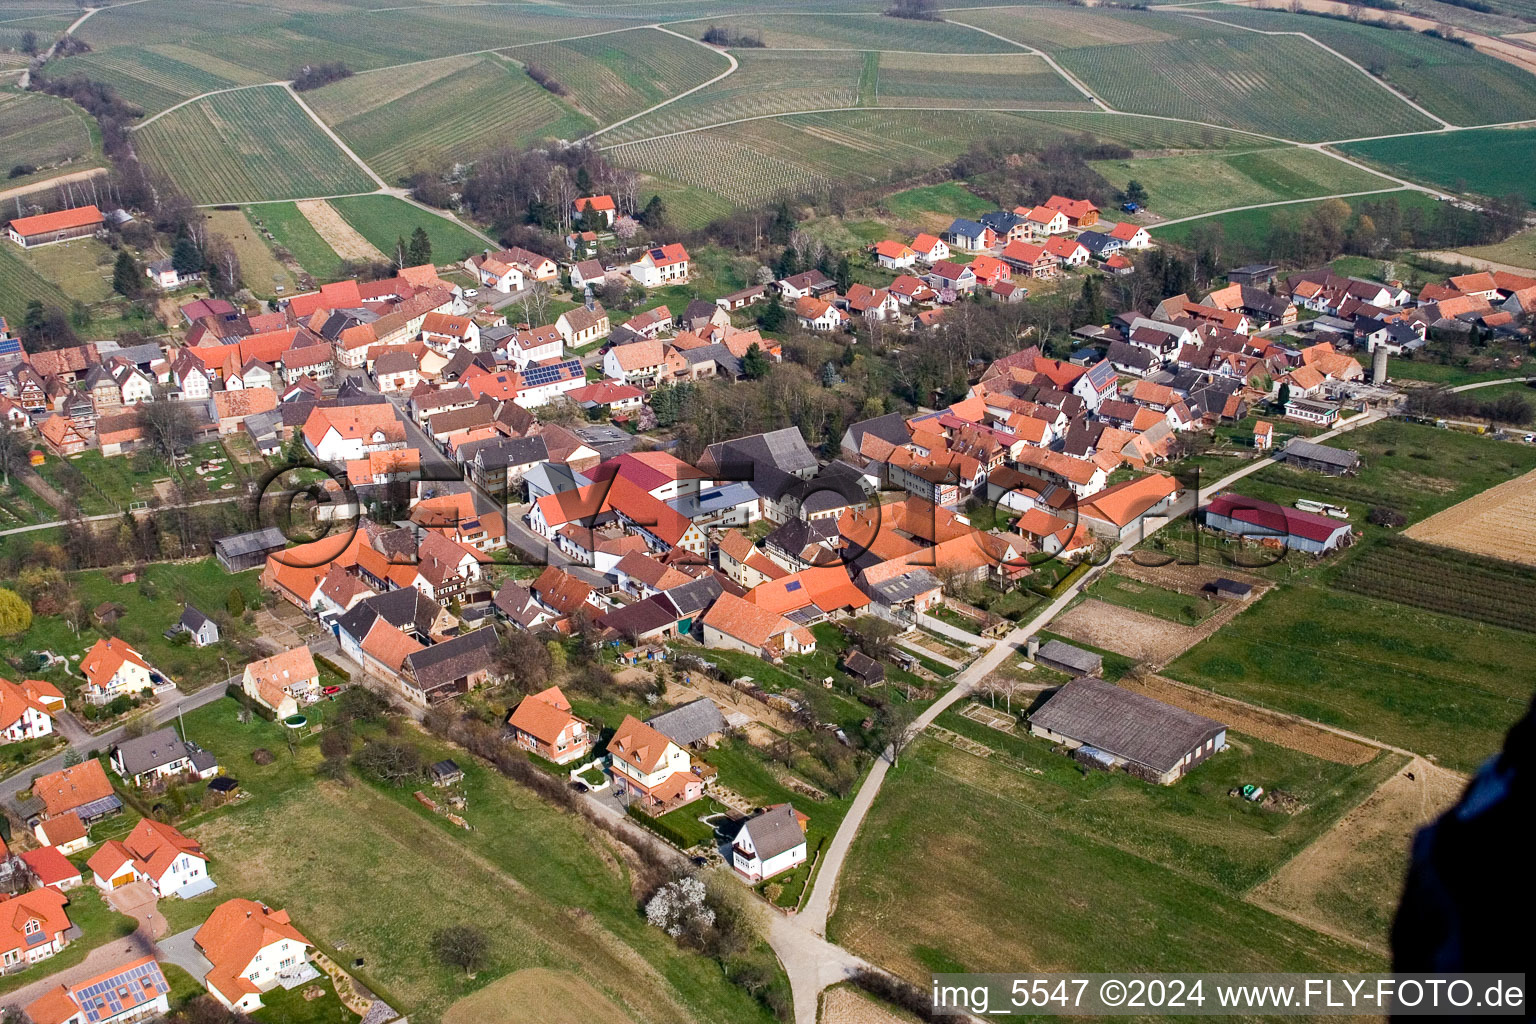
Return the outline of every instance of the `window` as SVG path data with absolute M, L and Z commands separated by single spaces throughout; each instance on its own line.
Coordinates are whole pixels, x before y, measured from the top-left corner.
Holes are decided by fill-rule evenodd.
M 40 923 L 35 919 L 28 919 L 24 927 L 26 934 L 30 935 L 35 934 L 41 930 Z

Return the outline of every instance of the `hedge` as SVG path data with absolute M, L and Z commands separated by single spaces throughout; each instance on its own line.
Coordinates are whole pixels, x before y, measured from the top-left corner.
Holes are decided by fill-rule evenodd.
M 630 805 L 626 809 L 628 815 L 646 828 L 669 842 L 680 850 L 686 850 L 692 848 L 695 844 L 669 823 L 665 823 L 642 812 L 635 805 Z
M 330 671 L 345 681 L 350 681 L 351 677 L 350 672 L 343 668 L 333 661 L 321 655 L 315 655 L 313 659 L 317 665 Z

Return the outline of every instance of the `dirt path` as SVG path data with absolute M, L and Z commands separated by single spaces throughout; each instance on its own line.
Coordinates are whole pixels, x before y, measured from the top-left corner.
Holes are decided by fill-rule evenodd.
M 86 180 L 107 174 L 107 168 L 98 167 L 85 170 L 68 173 L 22 186 L 0 190 L 0 202 L 41 191 L 58 185 Z
M 388 257 L 354 229 L 326 200 L 304 200 L 296 203 L 297 208 L 323 238 L 342 259 L 352 261 L 385 261 Z
M 1385 953 L 1386 935 L 1414 832 L 1450 805 L 1465 786 L 1467 778 L 1416 758 L 1383 782 L 1373 793 L 1247 895 L 1250 902 L 1322 932 L 1340 935 Z
M 1489 260 L 1454 251 L 1439 250 L 1423 252 L 1419 254 L 1442 262 L 1465 264 L 1479 270 L 1501 271 L 1523 276 L 1536 275 L 1536 268 L 1526 267 Z

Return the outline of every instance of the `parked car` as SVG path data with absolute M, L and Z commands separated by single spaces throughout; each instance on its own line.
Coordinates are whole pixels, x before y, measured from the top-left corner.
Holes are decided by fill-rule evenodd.
M 1133 214 L 1139 212 L 1142 208 L 1140 204 L 1132 202 L 1122 203 L 1120 208 L 1124 212 Z
M 462 291 L 463 296 L 467 298 L 475 298 L 479 295 L 478 289 L 473 288 Z
M 341 691 L 341 687 L 337 685 L 327 685 L 322 690 L 322 694 L 326 696 L 333 696 L 337 694 Z

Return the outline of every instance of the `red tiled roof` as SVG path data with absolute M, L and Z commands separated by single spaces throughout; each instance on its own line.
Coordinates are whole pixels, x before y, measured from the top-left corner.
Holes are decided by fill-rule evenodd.
M 10 223 L 11 228 L 24 237 L 29 237 L 67 229 L 102 223 L 105 219 L 95 204 L 56 212 L 13 219 Z

